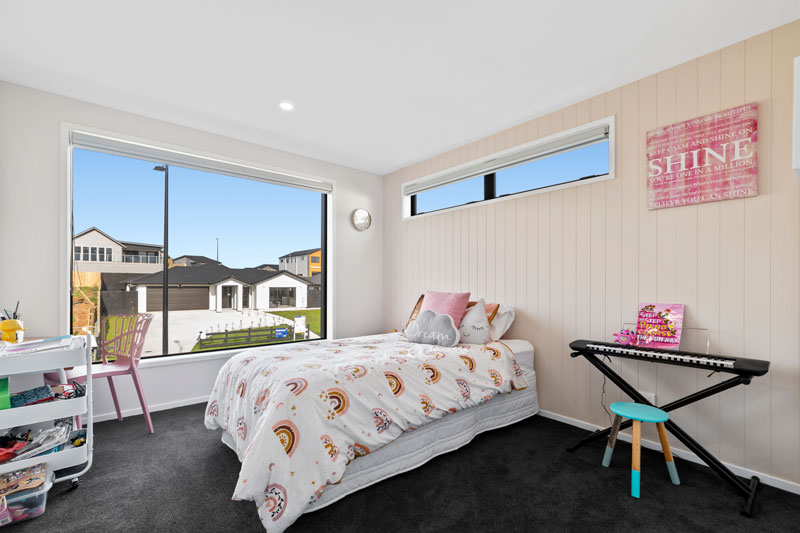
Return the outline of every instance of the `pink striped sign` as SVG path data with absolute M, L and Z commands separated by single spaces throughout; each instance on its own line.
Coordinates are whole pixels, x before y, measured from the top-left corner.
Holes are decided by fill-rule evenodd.
M 757 195 L 757 125 L 758 103 L 750 103 L 738 107 L 649 131 L 647 135 L 648 183 L 648 209 L 656 209 L 753 196 Z

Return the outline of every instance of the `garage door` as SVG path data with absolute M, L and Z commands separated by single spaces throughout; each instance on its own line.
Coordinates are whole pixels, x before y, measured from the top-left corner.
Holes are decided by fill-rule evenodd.
M 208 287 L 183 287 L 179 288 L 171 287 L 168 294 L 169 304 L 169 311 L 180 310 L 188 310 L 209 309 L 209 291 Z M 163 311 L 162 291 L 158 288 L 152 288 L 148 287 L 146 300 L 147 311 Z

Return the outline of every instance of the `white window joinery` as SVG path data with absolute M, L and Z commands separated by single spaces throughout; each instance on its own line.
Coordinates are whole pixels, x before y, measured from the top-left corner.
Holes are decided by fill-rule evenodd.
M 150 161 L 154 161 L 205 172 L 211 172 L 239 178 L 254 179 L 280 185 L 309 190 L 326 194 L 331 193 L 333 189 L 332 183 L 321 179 L 251 166 L 204 156 L 111 137 L 82 131 L 71 131 L 70 138 L 72 147 L 79 148 Z
M 522 145 L 421 178 L 403 185 L 404 217 L 415 216 L 446 209 L 484 201 L 496 200 L 516 194 L 534 194 L 549 190 L 614 178 L 614 116 L 603 119 L 545 137 Z

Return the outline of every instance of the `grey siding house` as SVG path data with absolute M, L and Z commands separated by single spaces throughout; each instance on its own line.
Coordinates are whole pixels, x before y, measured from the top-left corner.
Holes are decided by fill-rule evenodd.
M 83 272 L 118 273 L 147 273 L 159 271 L 163 262 L 163 247 L 159 245 L 117 240 L 95 227 L 91 227 L 73 236 L 73 258 L 75 270 Z

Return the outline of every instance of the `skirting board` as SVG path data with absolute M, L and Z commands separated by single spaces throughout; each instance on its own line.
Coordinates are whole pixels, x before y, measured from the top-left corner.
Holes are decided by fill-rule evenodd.
M 723 462 L 734 474 L 748 479 L 753 476 L 757 476 L 762 483 L 796 494 L 800 494 L 800 483 L 790 481 L 755 471 L 736 465 L 725 462 Z M 555 413 L 544 410 L 540 410 L 538 415 L 554 420 L 585 429 L 589 431 L 595 431 L 606 428 Z M 695 463 L 705 465 L 694 453 L 672 447 L 671 448 L 673 455 Z M 647 448 L 660 451 L 661 447 L 660 443 L 642 438 L 642 445 Z M 623 433 L 619 433 L 618 439 L 631 443 L 631 437 Z M 565 443 L 565 449 L 568 444 L 572 443 Z M 598 458 L 598 465 L 600 462 L 600 458 Z
M 165 410 L 202 403 L 206 403 L 209 399 L 209 395 L 204 396 L 179 400 L 170 402 L 166 402 L 159 404 L 152 404 L 148 406 L 151 413 L 158 411 Z M 95 414 L 94 419 L 94 423 L 110 420 L 115 420 L 117 417 L 115 410 L 108 413 Z M 128 409 L 122 411 L 123 418 L 130 416 L 143 415 L 142 407 L 137 407 Z

